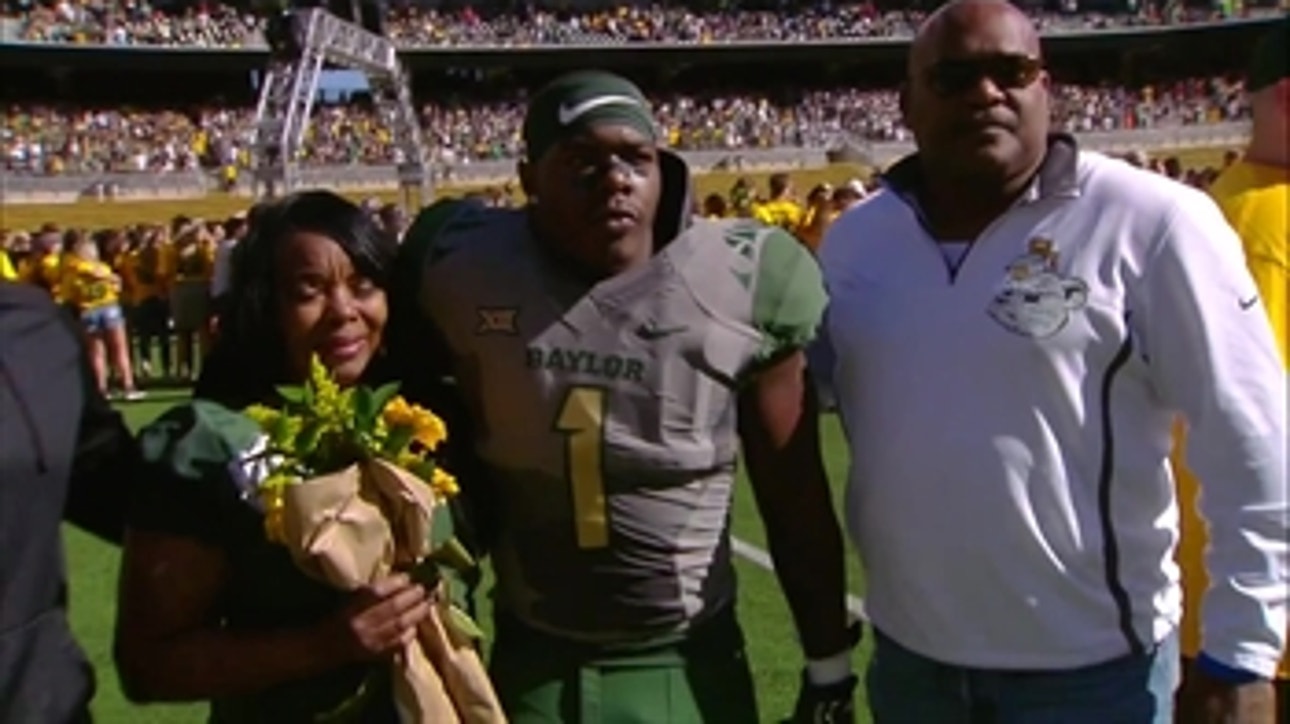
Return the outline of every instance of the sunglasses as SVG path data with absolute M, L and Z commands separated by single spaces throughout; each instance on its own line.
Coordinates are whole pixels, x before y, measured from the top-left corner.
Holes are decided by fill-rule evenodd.
M 957 60 L 943 60 L 931 66 L 926 72 L 926 81 L 936 94 L 945 97 L 959 95 L 978 85 L 983 78 L 987 78 L 999 89 L 1021 89 L 1029 86 L 1037 80 L 1044 68 L 1043 60 L 1034 56 L 1015 54 L 1004 54 L 978 58 Z

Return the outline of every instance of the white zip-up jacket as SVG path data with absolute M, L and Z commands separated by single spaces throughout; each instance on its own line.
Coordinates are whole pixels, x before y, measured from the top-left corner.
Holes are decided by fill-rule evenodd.
M 846 505 L 847 524 L 867 572 L 867 610 L 876 628 L 907 648 L 947 664 L 1000 669 L 1062 669 L 1084 666 L 1151 649 L 1178 626 L 1181 595 L 1173 556 L 1178 534 L 1174 481 L 1167 463 L 1173 423 L 1180 413 L 1189 427 L 1189 462 L 1202 482 L 1202 511 L 1211 525 L 1210 590 L 1203 605 L 1204 651 L 1224 664 L 1271 677 L 1286 637 L 1287 570 L 1286 375 L 1237 238 L 1209 198 L 1196 190 L 1097 154 L 1078 151 L 1070 137 L 1056 136 L 1031 192 L 975 240 L 959 263 L 952 266 L 921 222 L 909 190 L 919 170 L 913 158 L 892 169 L 885 189 L 838 219 L 823 240 L 821 261 L 831 300 L 815 370 L 837 402 L 852 456 Z

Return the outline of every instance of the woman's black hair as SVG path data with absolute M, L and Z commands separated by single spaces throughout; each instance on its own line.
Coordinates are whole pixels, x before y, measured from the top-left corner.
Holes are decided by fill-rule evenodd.
M 383 290 L 389 292 L 398 249 L 396 240 L 383 232 L 359 206 L 330 191 L 313 190 L 296 193 L 255 209 L 246 238 L 237 244 L 233 253 L 231 283 L 217 338 L 203 365 L 193 396 L 213 400 L 237 409 L 256 402 L 273 402 L 274 386 L 286 382 L 286 352 L 279 323 L 279 272 L 277 267 L 280 247 L 293 233 L 310 232 L 333 239 L 350 259 L 356 270 Z M 365 377 L 376 375 L 372 363 Z

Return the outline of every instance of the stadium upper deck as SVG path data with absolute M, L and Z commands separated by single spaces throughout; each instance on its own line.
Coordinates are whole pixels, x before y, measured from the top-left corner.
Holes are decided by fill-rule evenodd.
M 511 15 L 470 10 L 400 9 L 391 12 L 390 33 L 411 38 L 415 27 L 437 29 L 443 45 L 409 52 L 428 141 L 436 158 L 463 162 L 514 157 L 519 145 L 516 132 L 524 92 L 557 70 L 591 63 L 623 69 L 656 94 L 661 117 L 677 148 L 728 149 L 791 146 L 820 148 L 840 137 L 878 142 L 902 138 L 893 89 L 902 77 L 904 44 L 921 11 L 879 10 L 872 5 L 845 4 L 826 13 L 818 3 L 797 2 L 784 14 L 752 10 L 713 12 L 640 6 L 567 14 L 540 11 Z M 45 41 L 0 45 L 0 67 L 26 67 L 27 72 L 8 72 L 0 93 L 6 112 L 0 128 L 0 165 L 21 175 L 174 171 L 245 164 L 254 91 L 247 72 L 264 68 L 264 54 L 228 42 L 256 21 L 216 2 L 152 7 L 137 0 L 33 0 L 18 13 L 10 0 L 10 27 L 43 28 Z M 1208 11 L 1161 15 L 1149 3 L 1141 13 L 1108 15 L 1035 12 L 1050 33 L 1047 53 L 1057 85 L 1057 120 L 1074 131 L 1206 125 L 1244 119 L 1246 112 L 1239 87 L 1228 75 L 1242 66 L 1239 49 L 1260 23 L 1243 17 L 1227 20 Z M 316 164 L 384 164 L 395 160 L 389 134 L 360 102 L 321 108 L 305 149 L 305 162 Z M 748 53 L 740 62 L 723 65 L 710 51 L 733 44 L 724 40 L 686 47 L 663 59 L 650 51 L 689 39 L 697 26 L 714 38 L 847 40 L 861 44 L 837 53 L 804 41 Z M 567 28 L 595 29 L 605 37 L 626 38 L 621 47 L 536 46 L 562 39 Z M 463 46 L 501 36 L 528 39 L 508 49 Z M 1060 41 L 1074 37 L 1099 37 L 1096 46 L 1065 46 Z M 870 55 L 869 45 L 884 45 L 890 53 Z M 533 53 L 546 53 L 547 66 L 533 60 Z M 174 45 L 148 45 L 157 36 Z M 864 38 L 846 28 L 866 28 Z
M 881 9 L 873 2 L 829 2 L 822 0 L 769 3 L 774 9 L 759 9 L 756 2 L 732 3 L 732 9 L 699 9 L 703 2 L 658 4 L 622 2 L 596 3 L 603 6 L 577 11 L 543 9 L 541 2 L 514 11 L 509 3 L 475 4 L 424 2 L 398 4 L 384 19 L 389 36 L 409 48 L 444 47 L 525 47 L 549 45 L 704 44 L 740 42 L 787 42 L 909 38 L 933 2 L 886 3 L 900 9 Z M 191 48 L 262 48 L 263 19 L 246 8 L 247 3 L 195 0 L 5 0 L 0 28 L 0 38 L 7 42 Z M 1240 10 L 1215 11 L 1209 2 L 1196 5 L 1144 3 L 1140 11 L 1102 12 L 1056 12 L 1044 9 L 1042 1 L 1025 3 L 1045 35 L 1084 34 L 1223 22 L 1275 11 L 1276 0 L 1249 3 Z M 1079 2 L 1059 4 L 1079 8 Z

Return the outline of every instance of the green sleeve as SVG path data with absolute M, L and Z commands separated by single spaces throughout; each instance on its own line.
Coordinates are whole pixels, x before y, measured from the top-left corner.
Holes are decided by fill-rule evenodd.
M 131 505 L 130 527 L 192 538 L 215 545 L 223 545 L 232 531 L 241 527 L 234 520 L 256 513 L 244 499 L 237 460 L 254 445 L 260 433 L 254 422 L 238 413 L 211 402 L 194 401 L 173 408 L 142 430 L 139 439 L 143 460 L 135 498 Z
M 764 336 L 758 356 L 759 361 L 765 361 L 789 351 L 804 348 L 815 337 L 827 300 L 822 277 L 817 261 L 804 245 L 784 230 L 776 228 L 769 231 L 762 243 L 753 301 L 753 326 Z

